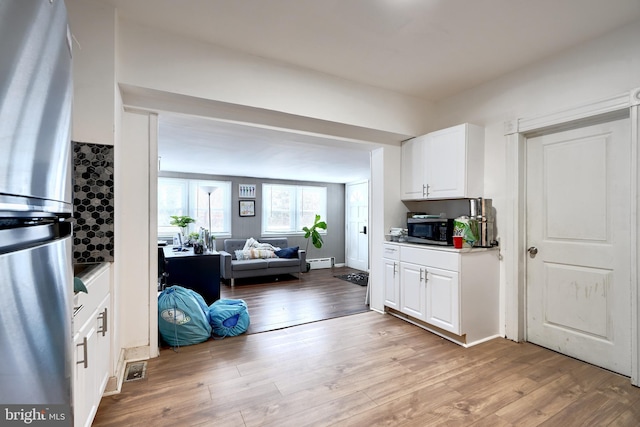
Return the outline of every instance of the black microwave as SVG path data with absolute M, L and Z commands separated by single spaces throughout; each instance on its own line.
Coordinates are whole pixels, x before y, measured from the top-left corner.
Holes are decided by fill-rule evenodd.
M 409 242 L 438 245 L 453 245 L 453 236 L 454 220 L 445 218 L 407 218 L 407 228 L 408 232 L 407 241 Z

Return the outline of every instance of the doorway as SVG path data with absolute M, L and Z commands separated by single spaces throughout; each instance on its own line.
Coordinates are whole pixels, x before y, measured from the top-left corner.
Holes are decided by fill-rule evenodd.
M 638 143 L 640 139 L 640 88 L 631 91 L 551 113 L 517 119 L 505 123 L 507 169 L 506 200 L 504 210 L 506 217 L 500 243 L 504 264 L 504 295 L 505 337 L 517 341 L 528 340 L 527 310 L 528 268 L 536 268 L 529 262 L 531 254 L 528 249 L 534 247 L 542 254 L 537 246 L 532 244 L 535 233 L 529 237 L 527 227 L 527 142 L 539 136 L 553 134 L 627 119 L 630 136 L 629 141 L 630 149 L 627 154 L 630 172 L 628 198 L 629 221 L 624 225 L 628 231 L 629 287 L 629 302 L 630 322 L 619 327 L 628 330 L 630 353 L 630 366 L 629 373 L 632 385 L 640 385 L 640 354 L 638 345 L 640 336 L 638 320 L 640 314 L 638 298 L 640 290 L 639 280 L 640 218 L 637 213 L 640 209 L 640 176 L 638 169 L 640 158 Z M 583 273 L 595 273 L 601 276 L 601 282 L 610 287 L 605 267 L 600 270 L 584 268 Z M 552 271 L 542 268 L 543 280 L 547 280 L 544 275 L 555 274 L 553 280 L 564 279 L 559 268 Z M 578 329 L 585 325 L 567 323 L 564 329 Z M 554 306 L 555 315 L 564 315 L 560 308 Z M 553 322 L 561 323 L 567 319 L 555 317 Z M 601 300 L 600 305 L 610 311 L 610 307 Z M 565 166 L 571 170 L 578 170 L 577 166 Z M 593 142 L 589 148 L 593 150 L 597 144 Z M 589 191 L 585 197 L 591 197 L 593 192 Z M 614 339 L 621 339 L 618 331 Z M 611 221 L 617 219 L 617 211 Z M 543 228 L 548 226 L 541 220 Z M 543 297 L 553 301 L 543 293 Z M 571 163 L 580 165 L 580 161 Z M 563 232 L 556 229 L 555 233 Z
M 627 376 L 631 375 L 631 262 L 630 255 L 631 237 L 631 149 L 630 120 L 626 118 L 533 137 L 526 140 L 526 236 L 528 252 L 526 256 L 526 336 L 528 341 Z

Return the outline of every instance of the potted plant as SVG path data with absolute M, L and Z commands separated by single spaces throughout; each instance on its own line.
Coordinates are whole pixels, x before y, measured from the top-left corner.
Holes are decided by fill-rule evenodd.
M 304 237 L 307 239 L 306 252 L 308 253 L 309 240 L 311 240 L 313 246 L 319 249 L 323 246 L 323 240 L 321 235 L 318 230 L 327 230 L 327 226 L 326 222 L 321 220 L 321 216 L 316 213 L 314 222 L 311 227 L 304 226 L 303 229 L 305 233 Z M 306 263 L 306 267 L 307 273 L 310 269 L 310 263 Z
M 188 229 L 188 224 L 196 222 L 194 221 L 196 220 L 188 216 L 182 216 L 172 215 L 171 218 L 170 225 L 176 226 L 180 228 L 181 230 L 182 235 L 186 238 Z
M 196 232 L 190 232 L 188 236 L 188 241 L 191 245 L 194 243 L 198 242 L 200 239 L 200 233 Z

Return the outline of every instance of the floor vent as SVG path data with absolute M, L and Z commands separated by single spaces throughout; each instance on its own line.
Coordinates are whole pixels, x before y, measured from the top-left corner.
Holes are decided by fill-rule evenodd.
M 334 263 L 334 259 L 335 258 L 332 257 L 328 258 L 307 259 L 307 261 L 310 265 L 310 268 L 313 269 L 329 268 L 333 267 Z
M 125 382 L 138 380 L 145 378 L 146 374 L 147 361 L 142 361 L 140 362 L 134 362 L 128 363 L 126 368 L 125 375 Z

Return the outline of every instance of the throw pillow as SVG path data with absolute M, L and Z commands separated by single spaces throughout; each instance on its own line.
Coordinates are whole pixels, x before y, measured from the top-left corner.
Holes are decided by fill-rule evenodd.
M 248 250 L 255 246 L 254 245 L 258 243 L 258 241 L 251 237 L 252 238 L 247 239 L 243 248 L 243 250 Z
M 235 251 L 236 259 L 238 260 L 261 259 L 272 258 L 276 258 L 275 252 L 270 250 L 252 249 L 247 250 L 239 250 Z
M 275 251 L 275 255 L 280 258 L 296 258 L 298 257 L 298 253 L 299 247 L 297 246 L 295 247 L 291 247 L 280 249 L 282 250 Z

